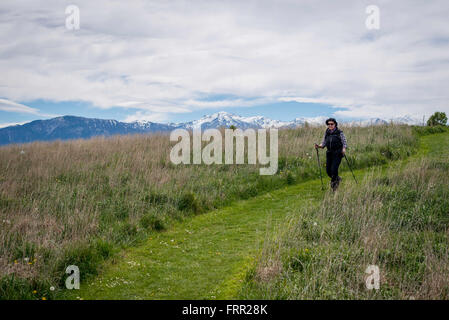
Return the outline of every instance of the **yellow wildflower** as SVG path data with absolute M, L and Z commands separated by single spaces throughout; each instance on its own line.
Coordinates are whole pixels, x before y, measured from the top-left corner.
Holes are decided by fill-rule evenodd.
M 46 297 L 42 297 L 42 300 L 47 300 L 47 298 Z

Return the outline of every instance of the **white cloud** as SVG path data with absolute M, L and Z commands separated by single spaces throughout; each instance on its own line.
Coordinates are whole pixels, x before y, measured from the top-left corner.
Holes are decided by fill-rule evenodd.
M 32 108 L 22 104 L 16 103 L 15 102 L 3 99 L 0 99 L 0 110 L 2 111 L 20 113 L 35 114 L 35 115 L 39 114 L 39 110 L 34 108 Z
M 279 99 L 300 99 L 304 102 L 328 103 L 348 109 L 335 112 L 340 116 L 367 117 L 389 117 L 403 114 L 422 115 L 438 110 L 449 112 L 449 92 L 446 87 L 449 82 L 449 4 L 446 0 L 424 1 L 379 1 L 381 28 L 378 32 L 365 29 L 366 6 L 373 3 L 364 0 L 328 1 L 196 1 L 136 1 L 77 0 L 81 16 L 81 30 L 73 31 L 65 30 L 65 7 L 70 2 L 48 1 L 3 0 L 0 4 L 0 71 L 0 96 L 11 101 L 28 101 L 39 99 L 58 101 L 78 100 L 91 102 L 98 108 L 122 107 L 142 109 L 133 116 L 169 119 L 170 114 L 208 108 L 256 105 L 258 101 L 275 101 Z M 219 101 L 204 101 L 204 96 L 215 94 L 236 97 Z
M 0 111 L 10 112 L 24 114 L 30 114 L 37 115 L 43 117 L 56 117 L 60 115 L 54 114 L 48 114 L 40 112 L 40 110 L 18 103 L 4 99 L 0 99 Z M 12 123 L 15 124 L 17 123 Z
M 224 99 L 211 101 L 201 100 L 192 100 L 190 99 L 184 102 L 186 106 L 193 108 L 201 109 L 214 108 L 240 107 L 248 107 L 255 106 L 268 103 L 273 100 L 265 98 L 263 99 Z
M 344 107 L 347 108 L 356 104 L 353 100 L 347 100 L 340 98 L 336 98 L 323 96 L 321 97 L 316 98 L 296 97 L 281 97 L 277 100 L 285 102 L 289 102 L 293 101 L 303 103 L 327 104 L 334 106 Z

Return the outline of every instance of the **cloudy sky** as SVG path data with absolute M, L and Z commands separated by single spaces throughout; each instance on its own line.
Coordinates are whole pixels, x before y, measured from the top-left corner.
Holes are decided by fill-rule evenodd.
M 449 1 L 396 0 L 392 1 L 334 0 L 219 1 L 207 0 L 170 1 L 138 0 L 119 1 L 105 0 L 41 1 L 1 0 L 0 8 L 0 126 L 68 114 L 129 121 L 143 119 L 161 122 L 191 120 L 222 109 L 243 115 L 264 115 L 275 119 L 290 120 L 296 117 L 328 115 L 357 119 L 379 117 L 386 119 L 406 115 L 422 118 L 436 111 L 449 112 Z M 77 5 L 80 15 L 80 30 L 70 30 L 66 27 L 67 5 Z M 375 4 L 380 10 L 380 29 L 369 30 L 366 25 L 367 15 L 366 7 Z

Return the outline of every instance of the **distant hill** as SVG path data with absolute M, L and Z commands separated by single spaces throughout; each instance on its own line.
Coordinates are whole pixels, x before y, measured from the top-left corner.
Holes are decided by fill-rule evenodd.
M 149 122 L 141 123 L 134 122 L 130 123 L 121 122 L 114 120 L 95 119 L 72 116 L 63 116 L 47 120 L 37 120 L 21 125 L 10 126 L 0 129 L 0 145 L 15 143 L 23 143 L 37 141 L 45 141 L 75 139 L 81 138 L 85 139 L 101 135 L 108 136 L 120 134 L 130 134 L 143 133 L 172 130 L 174 128 L 169 125 Z
M 85 139 L 97 136 L 105 136 L 144 133 L 167 132 L 178 128 L 193 129 L 200 128 L 203 130 L 211 128 L 229 127 L 233 125 L 238 128 L 244 129 L 251 128 L 293 128 L 307 124 L 314 126 L 324 124 L 326 117 L 304 118 L 297 118 L 292 121 L 286 121 L 274 120 L 261 116 L 244 117 L 230 113 L 221 111 L 210 115 L 205 115 L 201 119 L 183 123 L 173 123 L 165 124 L 146 121 L 122 122 L 115 120 L 96 119 L 73 116 L 64 116 L 46 120 L 37 120 L 21 125 L 16 125 L 3 128 L 0 128 L 0 145 L 4 145 L 14 143 L 24 143 L 36 141 L 46 141 L 76 139 L 82 138 Z M 414 124 L 418 124 L 419 121 L 408 116 L 404 117 L 387 120 L 376 118 L 360 121 L 343 121 L 342 123 L 347 126 L 362 126 L 386 124 L 392 121 L 396 123 Z

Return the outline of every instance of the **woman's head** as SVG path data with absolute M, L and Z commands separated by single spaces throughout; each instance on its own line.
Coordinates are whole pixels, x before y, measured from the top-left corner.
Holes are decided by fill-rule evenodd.
M 329 129 L 335 129 L 333 128 L 337 127 L 338 123 L 337 122 L 334 118 L 330 118 L 326 120 L 326 125 L 327 125 Z

